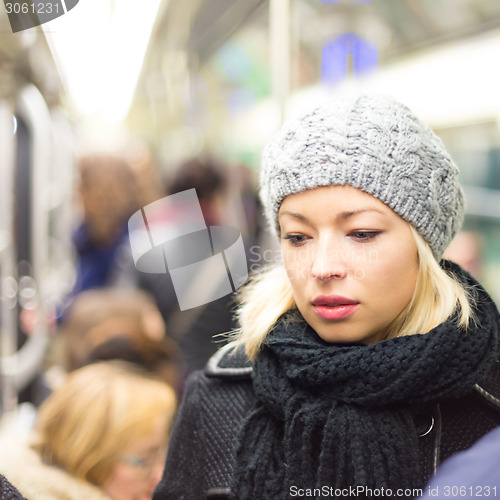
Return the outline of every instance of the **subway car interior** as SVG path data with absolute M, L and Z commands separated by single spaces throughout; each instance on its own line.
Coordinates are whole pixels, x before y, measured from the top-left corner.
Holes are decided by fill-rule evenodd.
M 173 298 L 170 278 L 140 273 L 130 262 L 130 248 L 118 248 L 111 258 L 121 260 L 125 269 L 115 282 L 80 284 L 81 222 L 89 204 L 123 203 L 126 215 L 115 219 L 115 241 L 132 213 L 165 196 L 180 170 L 190 163 L 210 161 L 220 169 L 215 179 L 205 180 L 199 171 L 179 182 L 178 190 L 218 183 L 225 187 L 214 202 L 201 203 L 211 224 L 236 227 L 241 233 L 250 274 L 280 256 L 262 220 L 257 190 L 261 150 L 283 121 L 328 98 L 360 92 L 388 93 L 407 104 L 434 129 L 456 160 L 467 199 L 465 227 L 449 254 L 479 278 L 496 302 L 500 303 L 500 14 L 500 3 L 490 0 L 154 0 L 105 0 L 53 1 L 50 5 L 65 5 L 64 14 L 14 32 L 13 15 L 38 8 L 34 1 L 5 2 L 0 7 L 0 416 L 6 432 L 24 435 L 32 428 L 38 407 L 71 369 L 63 359 L 61 337 L 66 336 L 77 294 L 95 286 L 138 289 L 154 297 L 154 314 L 147 321 L 164 323 L 172 352 L 182 352 L 171 379 L 179 394 L 187 372 L 201 367 L 223 341 L 213 330 L 204 349 L 189 332 L 212 321 L 197 309 L 182 311 Z M 85 159 L 109 157 L 124 158 L 132 171 L 124 181 L 114 164 L 85 168 Z M 112 182 L 97 193 L 92 183 L 107 169 Z M 218 333 L 235 327 L 228 318 Z M 83 364 L 83 343 L 74 352 Z M 217 302 L 230 316 L 234 306 Z M 80 310 L 87 321 L 98 312 Z M 107 216 L 96 212 L 98 220 L 105 225 Z M 92 325 L 94 338 L 102 325 Z M 47 9 L 49 1 L 37 4 Z

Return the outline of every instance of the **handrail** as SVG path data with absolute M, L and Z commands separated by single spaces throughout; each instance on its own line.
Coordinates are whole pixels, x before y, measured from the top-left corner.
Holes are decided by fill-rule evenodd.
M 15 254 L 14 242 L 11 236 L 12 230 L 10 225 L 13 218 L 14 152 L 14 117 L 10 104 L 6 101 L 0 101 L 0 204 L 0 341 L 0 387 L 1 403 L 0 407 L 2 412 L 10 412 L 14 410 L 17 404 L 17 394 L 14 381 L 15 361 L 12 357 L 17 348 L 15 298 Z
M 49 335 L 46 319 L 47 314 L 45 286 L 45 279 L 47 272 L 46 265 L 48 261 L 48 191 L 45 186 L 48 176 L 48 168 L 50 159 L 51 133 L 51 120 L 49 111 L 41 94 L 33 85 L 29 85 L 20 91 L 17 103 L 17 115 L 24 120 L 30 132 L 31 160 L 32 191 L 31 196 L 31 236 L 31 263 L 32 275 L 37 291 L 37 314 L 40 320 L 36 322 L 35 328 L 21 349 L 16 351 L 17 319 L 12 315 L 16 312 L 11 303 L 5 306 L 6 311 L 8 324 L 3 332 L 2 336 L 5 347 L 3 351 L 1 367 L 6 392 L 10 399 L 4 405 L 4 411 L 10 410 L 13 402 L 12 393 L 23 389 L 39 371 L 44 358 Z M 15 252 L 11 244 L 5 259 L 9 259 L 6 265 L 5 277 L 11 280 L 15 275 Z M 6 203 L 7 223 L 12 220 L 14 201 L 11 194 Z M 12 193 L 14 160 L 9 180 L 11 188 L 8 192 Z

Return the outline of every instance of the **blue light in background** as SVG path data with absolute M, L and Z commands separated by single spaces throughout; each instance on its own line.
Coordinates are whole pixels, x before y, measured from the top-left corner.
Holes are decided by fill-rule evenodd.
M 343 34 L 336 38 L 325 43 L 322 52 L 322 59 L 321 78 L 322 82 L 333 85 L 339 83 L 347 77 L 348 63 L 349 56 L 352 56 L 352 70 L 355 75 L 362 75 L 375 69 L 378 64 L 378 51 L 376 46 L 372 43 L 354 34 Z

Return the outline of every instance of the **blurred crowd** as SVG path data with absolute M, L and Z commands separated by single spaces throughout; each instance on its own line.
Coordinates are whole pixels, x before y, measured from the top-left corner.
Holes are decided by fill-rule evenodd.
M 245 249 L 258 248 L 261 228 L 260 212 L 250 170 L 242 166 L 228 167 L 210 157 L 192 158 L 176 168 L 167 176 L 161 175 L 150 154 L 136 159 L 124 155 L 94 154 L 79 159 L 74 231 L 72 238 L 75 260 L 74 281 L 68 292 L 44 317 L 40 311 L 21 311 L 20 325 L 28 339 L 40 321 L 46 321 L 52 334 L 44 353 L 41 368 L 20 395 L 17 414 L 2 415 L 0 430 L 0 498 L 15 498 L 5 477 L 19 489 L 19 498 L 144 500 L 150 497 L 161 476 L 169 434 L 186 378 L 191 372 L 204 366 L 209 358 L 229 337 L 219 335 L 235 330 L 233 293 L 198 307 L 181 312 L 169 273 L 141 273 L 135 266 L 129 240 L 129 219 L 137 211 L 163 197 L 194 188 L 207 226 L 233 226 L 241 232 Z

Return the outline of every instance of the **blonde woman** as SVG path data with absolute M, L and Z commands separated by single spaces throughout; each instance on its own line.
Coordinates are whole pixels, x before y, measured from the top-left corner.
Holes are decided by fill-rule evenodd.
M 0 458 L 0 470 L 28 499 L 47 500 L 143 500 L 150 499 L 154 488 L 160 479 L 166 451 L 167 439 L 176 406 L 176 398 L 173 390 L 166 384 L 150 377 L 128 364 L 121 362 L 102 362 L 86 366 L 71 373 L 61 387 L 55 390 L 40 408 L 38 417 L 37 436 L 31 448 L 23 448 L 18 445 L 3 446 Z
M 386 96 L 359 96 L 353 99 L 335 100 L 287 123 L 264 151 L 261 175 L 261 197 L 270 225 L 280 239 L 283 263 L 259 276 L 245 290 L 239 316 L 241 329 L 236 342 L 220 351 L 204 371 L 191 378 L 174 432 L 163 477 L 153 499 L 227 498 L 268 500 L 311 497 L 417 497 L 441 461 L 466 447 L 500 423 L 500 367 L 498 360 L 499 311 L 479 284 L 456 265 L 440 257 L 462 224 L 465 200 L 457 179 L 458 169 L 435 134 L 405 106 Z

